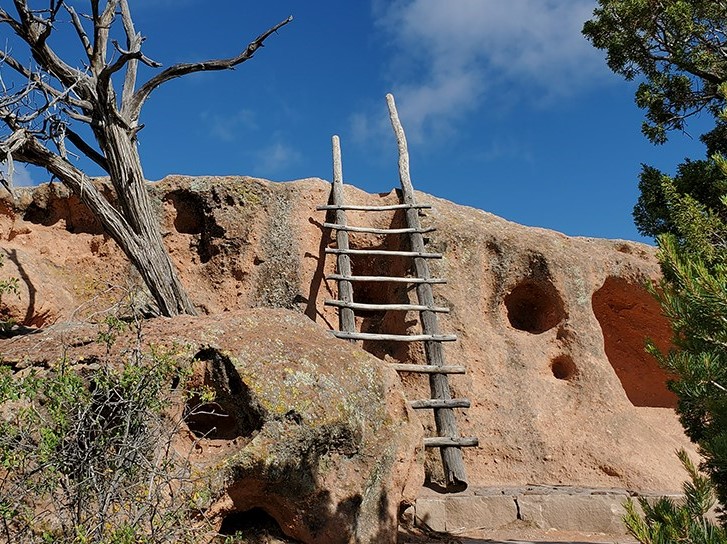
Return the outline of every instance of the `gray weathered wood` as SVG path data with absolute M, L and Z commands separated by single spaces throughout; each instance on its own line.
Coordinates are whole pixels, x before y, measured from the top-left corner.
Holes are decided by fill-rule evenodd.
M 324 228 L 329 228 L 339 230 L 345 230 L 351 232 L 379 234 L 407 234 L 413 232 L 427 233 L 435 231 L 436 229 L 432 227 L 419 230 L 408 228 L 400 228 L 396 229 L 392 228 L 383 228 L 363 227 L 344 225 L 326 222 L 322 224 Z
M 406 204 L 386 205 L 375 206 L 357 205 L 344 205 L 346 204 L 339 205 L 333 204 L 331 205 L 325 205 L 317 206 L 316 209 L 320 211 L 329 210 L 335 210 L 366 211 L 389 211 L 414 208 L 415 209 L 431 209 L 432 205 L 424 205 L 420 204 L 410 205 Z
M 361 255 L 397 256 L 406 257 L 415 257 L 425 259 L 439 259 L 443 257 L 443 255 L 438 253 L 430 253 L 423 251 L 403 251 L 385 250 L 363 249 L 352 249 L 337 247 L 339 248 L 325 248 L 325 253 L 336 254 Z M 347 231 L 338 231 L 342 233 Z
M 414 409 L 430 409 L 453 408 L 468 408 L 472 405 L 469 399 L 461 398 L 456 398 L 454 399 L 431 399 L 411 401 L 408 404 Z
M 422 373 L 433 374 L 465 374 L 467 369 L 463 366 L 450 365 L 446 366 L 441 366 L 417 364 L 392 363 L 388 365 L 395 370 L 402 372 Z
M 402 200 L 404 204 L 416 205 L 409 169 L 409 157 L 405 133 L 399 119 L 393 95 L 387 94 L 386 98 L 393 130 L 396 136 L 399 156 L 399 173 L 402 190 Z M 441 453 L 446 482 L 446 486 L 459 489 L 467 485 L 467 478 L 461 449 L 457 447 L 441 447 Z M 433 411 L 438 435 L 455 438 L 459 438 L 455 415 L 452 409 L 445 408 Z M 431 397 L 435 399 L 447 400 L 451 399 L 447 374 L 430 374 Z M 435 366 L 446 366 L 441 342 L 425 342 L 425 350 L 428 362 Z M 435 336 L 440 334 L 436 312 L 422 311 L 420 316 L 424 333 Z M 419 303 L 426 306 L 435 306 L 431 284 L 423 283 L 416 286 Z M 424 237 L 418 233 L 410 233 L 411 250 L 415 253 L 425 253 Z M 430 273 L 427 260 L 419 257 L 414 258 L 418 278 L 430 278 Z M 413 228 L 421 228 L 418 212 L 413 208 L 406 209 L 407 226 Z
M 404 342 L 417 342 L 428 341 L 435 342 L 456 341 L 457 337 L 453 335 L 443 335 L 439 334 L 435 335 L 430 334 L 414 335 L 381 334 L 377 333 L 366 333 L 338 331 L 331 331 L 336 337 L 344 339 L 363 340 L 397 341 Z
M 376 311 L 380 310 L 385 311 L 417 311 L 428 310 L 440 313 L 448 313 L 450 310 L 446 307 L 428 307 L 416 304 L 403 304 L 385 303 L 381 304 L 363 303 L 350 303 L 338 300 L 325 300 L 324 304 L 329 306 L 346 307 L 355 310 L 365 310 Z
M 426 279 L 410 277 L 380 276 L 343 276 L 339 274 L 331 274 L 326 276 L 326 279 L 338 280 L 343 279 L 353 282 L 381 282 L 404 283 L 415 284 L 419 283 L 442 284 L 447 283 L 447 280 L 439 278 L 432 278 Z
M 5 47 L 0 53 L 1 66 L 21 76 L 14 85 L 4 86 L 0 122 L 4 128 L 0 135 L 0 162 L 7 162 L 11 172 L 13 161 L 40 166 L 68 187 L 98 220 L 106 234 L 115 241 L 139 273 L 162 315 L 195 314 L 195 309 L 165 245 L 159 225 L 159 205 L 151 198 L 139 155 L 138 132 L 145 126 L 139 122 L 142 107 L 152 92 L 169 81 L 196 72 L 231 69 L 252 58 L 267 38 L 292 20 L 286 19 L 261 34 L 236 57 L 175 64 L 159 72 L 146 72 L 152 76 L 139 86 L 139 63 L 151 68 L 161 67 L 142 52 L 143 37 L 135 29 L 129 0 L 86 3 L 92 13 L 77 13 L 72 5 L 81 2 L 49 2 L 50 8 L 38 10 L 38 3 L 31 0 L 14 0 L 17 19 L 0 7 L 0 26 L 15 35 L 14 47 Z M 69 144 L 107 174 L 113 190 L 102 190 L 77 166 L 84 163 L 69 160 Z M 47 38 L 67 23 L 74 29 L 79 42 L 76 51 L 84 56 L 82 60 L 59 40 Z M 24 42 L 29 47 L 28 53 L 19 45 Z M 68 16 L 58 14 L 63 7 Z
M 337 260 L 337 270 L 340 276 L 338 280 L 338 297 L 342 302 L 353 303 L 353 289 L 350 281 L 344 278 L 352 276 L 350 257 L 345 251 L 349 248 L 348 232 L 342 229 L 336 232 L 336 241 L 339 248 L 344 251 L 338 253 Z M 333 159 L 333 178 L 332 197 L 333 203 L 339 205 L 343 204 L 343 179 L 340 142 L 339 137 L 335 135 L 332 137 Z M 352 308 L 342 307 L 339 312 L 339 330 L 350 333 L 355 332 L 355 316 Z M 335 213 L 335 222 L 340 225 L 346 225 L 346 215 L 344 210 L 339 208 Z
M 478 437 L 461 437 L 457 438 L 445 437 L 426 437 L 423 442 L 425 448 L 442 447 L 475 447 L 479 445 Z

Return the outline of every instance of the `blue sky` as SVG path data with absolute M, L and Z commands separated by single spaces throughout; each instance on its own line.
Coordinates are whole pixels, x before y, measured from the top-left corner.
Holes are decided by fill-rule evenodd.
M 143 110 L 140 149 L 147 179 L 158 180 L 171 173 L 198 175 L 251 175 L 282 182 L 311 176 L 331 179 L 331 135 L 341 135 L 345 181 L 371 192 L 386 192 L 398 184 L 395 141 L 388 121 L 385 94 L 393 91 L 409 142 L 412 176 L 415 188 L 455 202 L 476 207 L 521 224 L 551 228 L 568 234 L 644 241 L 633 226 L 631 211 L 638 195 L 637 177 L 642 161 L 670 172 L 686 156 L 701 158 L 704 152 L 696 125 L 692 135 L 673 134 L 666 146 L 654 147 L 639 133 L 643 113 L 633 104 L 634 85 L 609 72 L 602 57 L 579 33 L 595 6 L 595 0 L 318 0 L 307 2 L 296 0 L 131 0 L 137 29 L 146 37 L 145 54 L 164 64 L 236 55 L 252 38 L 291 14 L 295 20 L 271 38 L 252 60 L 231 71 L 198 74 L 170 82 L 153 94 Z

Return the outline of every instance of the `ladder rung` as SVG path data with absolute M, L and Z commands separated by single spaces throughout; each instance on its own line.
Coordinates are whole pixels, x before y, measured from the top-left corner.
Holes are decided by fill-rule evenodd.
M 439 278 L 432 278 L 426 279 L 422 278 L 406 277 L 378 276 L 346 276 L 337 274 L 326 275 L 326 279 L 342 281 L 363 282 L 385 282 L 402 283 L 419 284 L 423 283 L 434 284 L 443 284 L 447 283 L 447 280 Z
M 357 205 L 327 205 L 317 206 L 316 209 L 320 211 L 327 210 L 344 210 L 367 211 L 386 211 L 404 209 L 431 209 L 432 205 L 408 204 L 397 204 L 395 205 L 369 206 Z
M 444 437 L 429 437 L 424 439 L 424 448 L 443 447 L 475 447 L 479 445 L 478 437 L 464 437 L 460 438 Z
M 437 228 L 431 227 L 421 229 L 413 228 L 400 228 L 396 229 L 392 228 L 385 228 L 361 227 L 337 224 L 335 223 L 323 223 L 323 227 L 328 228 L 345 231 L 376 234 L 389 234 L 426 233 L 433 232 Z
M 414 257 L 438 259 L 443 257 L 443 255 L 438 253 L 430 253 L 411 251 L 395 251 L 385 250 L 363 249 L 349 249 L 329 248 L 325 248 L 325 253 L 338 254 L 367 255 L 398 256 L 407 257 Z
M 389 366 L 395 370 L 402 372 L 424 373 L 431 374 L 465 374 L 466 370 L 464 366 L 447 365 L 443 366 L 418 364 L 391 363 Z
M 471 404 L 469 399 L 463 398 L 457 398 L 453 399 L 431 399 L 411 401 L 409 403 L 412 409 L 428 409 L 451 408 L 469 408 Z
M 327 300 L 323 303 L 326 305 L 361 310 L 382 310 L 389 311 L 393 310 L 410 311 L 429 311 L 441 313 L 448 313 L 450 308 L 442 307 L 431 307 L 423 305 L 411 304 L 374 304 L 349 302 L 338 300 Z
M 419 335 L 407 335 L 385 334 L 366 333 L 338 331 L 330 331 L 338 338 L 344 339 L 363 340 L 401 341 L 406 342 L 433 341 L 456 341 L 457 337 L 453 335 L 431 335 L 427 334 Z

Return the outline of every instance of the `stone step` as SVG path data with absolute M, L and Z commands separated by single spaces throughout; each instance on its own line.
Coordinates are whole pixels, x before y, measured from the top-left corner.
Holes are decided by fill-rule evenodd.
M 448 494 L 439 494 L 427 489 L 423 490 L 410 513 L 416 525 L 440 532 L 460 535 L 475 531 L 511 528 L 519 525 L 551 531 L 573 531 L 625 536 L 627 532 L 622 520 L 624 513 L 623 503 L 629 498 L 635 499 L 639 494 L 624 489 L 559 486 L 534 486 L 521 487 L 471 488 L 464 493 Z M 677 492 L 665 492 L 639 495 L 656 498 L 663 496 L 678 498 L 683 496 Z

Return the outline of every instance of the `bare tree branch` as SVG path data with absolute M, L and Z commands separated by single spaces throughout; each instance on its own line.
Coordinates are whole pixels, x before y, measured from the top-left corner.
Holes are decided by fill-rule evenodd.
M 67 126 L 65 128 L 65 134 L 70 142 L 81 152 L 108 173 L 109 169 L 108 163 L 105 157 L 97 151 L 79 135 Z
M 103 197 L 98 189 L 93 185 L 88 177 L 69 162 L 43 145 L 26 129 L 19 129 L 11 136 L 14 159 L 46 169 L 50 173 L 68 185 L 94 213 L 103 215 L 109 226 L 109 234 L 125 251 L 132 241 L 127 239 L 120 239 L 118 234 L 129 230 L 130 228 L 123 216 Z M 0 161 L 5 160 L 8 152 L 0 148 Z
M 127 39 L 127 48 L 132 51 L 135 47 L 140 48 L 143 38 L 136 33 L 128 2 L 127 0 L 121 0 L 121 12 L 123 25 Z M 132 59 L 128 63 L 122 91 L 122 111 L 124 111 L 124 106 L 130 100 L 133 95 L 136 85 L 138 62 Z
M 4 63 L 27 79 L 40 87 L 45 92 L 55 97 L 64 96 L 64 100 L 70 105 L 81 109 L 88 112 L 92 111 L 93 106 L 90 101 L 80 99 L 72 96 L 64 91 L 58 89 L 43 79 L 40 73 L 32 71 L 6 52 L 0 50 L 0 63 Z M 75 88 L 75 84 L 72 86 Z
M 42 5 L 41 0 L 13 0 L 17 18 L 0 7 L 0 25 L 5 24 L 29 47 L 32 60 L 25 64 L 9 53 L 0 51 L 0 62 L 23 78 L 16 90 L 0 78 L 0 123 L 7 127 L 0 136 L 0 160 L 21 161 L 44 168 L 70 188 L 98 218 L 105 230 L 118 244 L 138 270 L 163 315 L 195 314 L 195 309 L 166 250 L 149 194 L 136 141 L 141 107 L 152 91 L 165 82 L 184 75 L 200 71 L 230 69 L 250 59 L 270 35 L 291 21 L 291 16 L 260 35 L 237 56 L 232 58 L 177 65 L 163 71 L 136 90 L 139 61 L 155 68 L 161 66 L 141 53 L 144 37 L 135 30 L 128 0 L 89 0 L 91 16 L 75 9 L 68 0 L 47 0 L 45 8 L 33 9 L 30 5 Z M 88 66 L 71 67 L 49 46 L 49 37 L 55 32 L 61 10 L 69 15 L 69 32 L 76 34 L 88 59 Z M 68 142 L 107 173 L 115 193 L 113 203 L 102 196 L 82 173 L 66 159 Z M 72 124 L 73 120 L 85 123 L 92 129 L 94 141 L 86 138 Z M 123 46 L 111 39 L 112 29 L 117 35 L 120 21 L 127 41 Z M 114 88 L 117 76 L 124 69 L 125 73 L 120 102 Z M 54 142 L 58 152 L 50 151 L 50 142 Z M 109 39 L 117 51 L 109 50 Z
M 95 94 L 93 88 L 89 83 L 88 78 L 83 72 L 63 62 L 41 37 L 41 27 L 45 30 L 45 25 L 38 22 L 38 20 L 30 11 L 27 4 L 27 0 L 13 0 L 19 15 L 20 21 L 15 20 L 2 10 L 0 12 L 1 21 L 10 25 L 18 36 L 30 46 L 31 53 L 35 61 L 64 85 L 69 86 L 80 80 L 84 81 L 79 87 L 81 98 L 88 100 L 92 100 Z
M 292 15 L 269 29 L 254 40 L 238 56 L 226 59 L 211 60 L 194 63 L 181 63 L 168 68 L 146 82 L 134 95 L 128 106 L 129 116 L 133 119 L 138 118 L 141 108 L 148 97 L 154 90 L 164 83 L 176 78 L 193 73 L 203 71 L 214 71 L 230 69 L 252 58 L 257 49 L 264 46 L 264 41 L 272 34 L 293 20 Z
M 109 34 L 111 25 L 115 17 L 116 8 L 120 0 L 107 0 L 106 6 L 100 17 L 98 14 L 98 2 L 93 2 L 94 10 L 94 35 L 93 52 L 91 62 L 92 74 L 99 75 L 104 68 L 106 61 Z
M 83 46 L 89 60 L 90 61 L 92 60 L 93 50 L 89 37 L 84 28 L 81 20 L 74 8 L 63 1 L 63 6 L 69 14 L 74 28 Z

